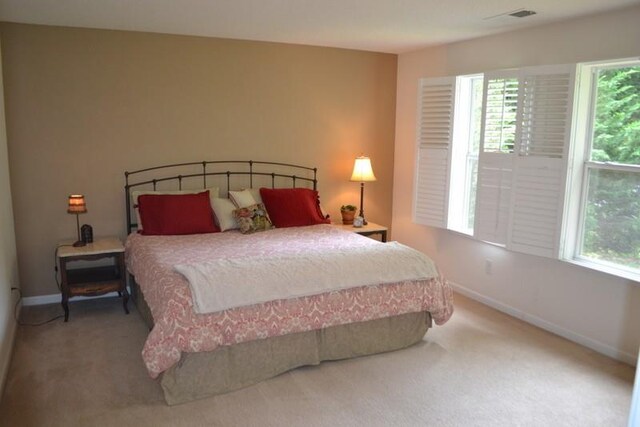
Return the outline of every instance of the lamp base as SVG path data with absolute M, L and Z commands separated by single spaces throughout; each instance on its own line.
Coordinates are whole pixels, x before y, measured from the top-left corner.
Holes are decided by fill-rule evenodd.
M 86 243 L 82 240 L 80 232 L 79 217 L 78 213 L 76 213 L 77 227 L 77 239 L 78 239 L 74 244 L 73 242 L 73 247 L 82 247 L 86 245 Z
M 360 209 L 359 216 L 362 217 L 362 224 L 364 225 L 368 225 L 368 223 L 365 218 L 364 215 L 363 205 L 364 189 L 364 182 L 361 182 L 360 201 Z

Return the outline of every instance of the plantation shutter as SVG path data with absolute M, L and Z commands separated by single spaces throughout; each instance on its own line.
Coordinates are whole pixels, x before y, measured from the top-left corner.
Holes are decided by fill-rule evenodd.
M 519 126 L 516 150 L 512 197 L 510 213 L 511 218 L 508 236 L 507 248 L 525 253 L 555 258 L 559 257 L 559 244 L 566 183 L 566 171 L 571 128 L 576 65 L 561 65 L 560 66 L 532 67 L 521 70 L 518 122 Z
M 513 153 L 516 135 L 516 125 L 519 89 L 518 72 L 514 70 L 502 72 L 486 73 L 484 79 L 482 126 L 478 165 L 478 177 L 474 232 L 474 236 L 479 239 L 499 244 L 506 244 L 508 235 L 512 192 L 513 166 Z
M 449 191 L 449 180 L 453 125 L 456 78 L 452 77 L 420 79 L 418 108 L 417 153 L 413 219 L 415 223 L 444 228 L 447 227 Z

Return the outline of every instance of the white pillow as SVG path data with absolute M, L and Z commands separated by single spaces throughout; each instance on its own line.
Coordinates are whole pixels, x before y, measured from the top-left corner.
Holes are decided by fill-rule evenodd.
M 132 202 L 134 209 L 137 221 L 137 230 L 140 231 L 143 229 L 143 226 L 138 207 L 138 197 L 144 195 L 164 195 L 187 194 L 195 194 L 203 192 L 209 189 L 209 196 L 211 201 L 215 198 L 219 197 L 219 187 L 210 187 L 210 188 L 194 190 L 179 190 L 157 191 L 150 191 L 146 190 L 132 191 L 131 194 Z
M 260 188 L 249 188 L 251 189 L 247 189 L 253 197 L 257 204 L 263 204 L 263 201 L 260 192 Z
M 214 211 L 217 223 L 222 231 L 225 231 L 233 229 L 238 229 L 239 227 L 233 213 L 237 208 L 229 199 L 221 198 L 215 198 L 211 200 L 212 206 Z
M 230 200 L 234 203 L 237 208 L 243 208 L 255 205 L 258 203 L 252 195 L 250 190 L 246 189 L 241 191 L 228 191 Z

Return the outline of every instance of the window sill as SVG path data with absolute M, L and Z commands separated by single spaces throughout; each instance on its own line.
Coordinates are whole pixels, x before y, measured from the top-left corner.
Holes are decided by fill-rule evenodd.
M 450 228 L 446 228 L 446 230 L 454 233 L 458 235 L 464 236 L 466 237 L 473 238 L 473 230 L 466 231 L 466 230 Z
M 468 233 L 461 231 L 453 229 L 444 229 L 447 231 L 457 236 L 459 236 L 467 238 L 473 240 L 474 242 L 481 243 L 489 245 L 507 250 L 505 245 L 488 241 L 480 240 L 474 237 L 473 232 Z
M 576 265 L 599 271 L 605 273 L 625 279 L 636 282 L 637 285 L 640 285 L 640 274 L 629 271 L 622 269 L 611 267 L 601 264 L 583 259 L 576 259 L 564 258 L 563 261 Z
M 640 273 L 638 273 L 597 263 L 586 259 L 562 258 L 560 260 L 565 262 L 601 272 L 634 282 L 636 285 L 640 286 Z M 456 230 L 450 229 L 446 229 L 446 231 L 454 235 L 470 239 L 476 242 L 482 243 L 507 250 L 504 245 L 494 243 L 477 239 L 472 235 Z M 534 255 L 529 255 L 522 253 L 512 251 L 513 253 L 530 256 L 536 256 Z M 547 258 L 550 259 L 558 259 L 554 258 Z

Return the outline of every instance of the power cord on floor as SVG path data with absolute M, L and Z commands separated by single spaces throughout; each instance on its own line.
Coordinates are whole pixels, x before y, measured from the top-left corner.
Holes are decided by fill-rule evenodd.
M 14 318 L 17 324 L 21 326 L 41 326 L 52 322 L 65 316 L 64 314 L 58 315 L 42 322 L 36 323 L 28 323 L 22 322 L 18 319 L 17 310 L 19 304 L 22 299 L 22 295 L 21 290 L 17 287 L 11 287 L 11 291 L 17 291 L 19 296 L 14 306 Z M 58 277 L 58 252 L 60 248 L 68 246 L 70 247 L 74 245 L 60 245 L 56 247 L 54 255 L 54 277 L 57 287 L 61 292 L 61 286 L 60 281 Z
M 20 321 L 17 314 L 17 309 L 19 304 L 22 299 L 22 294 L 20 289 L 16 287 L 12 287 L 11 290 L 18 292 L 19 297 L 14 306 L 14 318 L 17 324 L 21 326 L 40 326 L 54 321 L 65 316 L 62 314 L 49 319 L 42 322 L 36 323 L 28 323 Z

